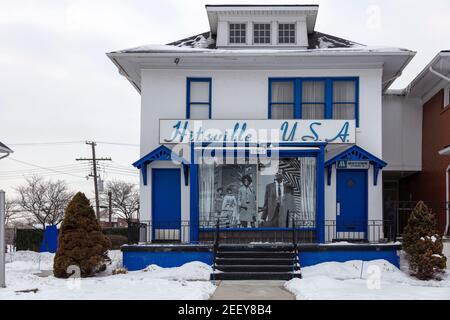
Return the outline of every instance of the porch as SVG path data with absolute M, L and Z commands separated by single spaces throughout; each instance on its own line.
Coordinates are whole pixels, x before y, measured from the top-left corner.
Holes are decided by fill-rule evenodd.
M 170 221 L 162 222 L 142 221 L 140 225 L 140 244 L 170 244 L 212 244 L 217 239 L 220 243 L 229 244 L 274 243 L 285 243 L 310 244 L 343 242 L 369 244 L 386 243 L 395 241 L 395 232 L 392 222 L 384 220 L 352 221 L 344 224 L 335 220 L 325 220 L 322 227 L 317 226 L 314 221 L 296 220 L 291 222 L 289 228 L 245 228 L 228 224 L 215 224 L 210 221 L 201 222 L 194 224 L 189 221 L 184 220 L 174 222 Z M 198 241 L 191 241 L 190 235 L 196 232 L 198 233 Z M 319 241 L 318 233 L 323 233 L 325 241 Z

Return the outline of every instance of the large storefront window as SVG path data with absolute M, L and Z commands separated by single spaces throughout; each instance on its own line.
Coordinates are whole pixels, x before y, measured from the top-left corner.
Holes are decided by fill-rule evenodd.
M 238 228 L 284 228 L 291 227 L 293 218 L 303 226 L 314 226 L 316 207 L 316 157 L 301 157 L 299 158 L 283 158 L 277 161 L 275 165 L 271 164 L 270 168 L 262 163 L 250 163 L 243 161 L 226 162 L 226 163 L 215 162 L 200 165 L 199 175 L 200 187 L 199 209 L 200 213 L 200 222 L 202 227 L 214 227 L 218 220 L 221 227 Z

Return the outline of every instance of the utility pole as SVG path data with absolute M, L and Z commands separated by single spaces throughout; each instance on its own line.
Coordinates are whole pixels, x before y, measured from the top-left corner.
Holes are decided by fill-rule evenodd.
M 112 193 L 110 190 L 108 193 L 108 199 L 109 215 L 109 223 L 113 222 L 112 221 Z
M 92 141 L 86 141 L 86 145 L 91 145 L 92 151 L 92 158 L 77 158 L 76 161 L 92 161 L 93 169 L 93 174 L 88 175 L 94 178 L 94 183 L 95 201 L 96 215 L 98 220 L 100 220 L 100 205 L 99 200 L 98 183 L 97 164 L 98 161 L 110 161 L 113 159 L 109 158 L 96 158 L 95 150 L 96 144 L 96 142 Z

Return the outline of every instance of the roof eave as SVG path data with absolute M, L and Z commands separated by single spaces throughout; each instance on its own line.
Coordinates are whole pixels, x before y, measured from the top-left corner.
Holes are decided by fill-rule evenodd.
M 425 77 L 429 72 L 430 74 L 430 67 L 432 67 L 443 57 L 450 57 L 450 51 L 448 50 L 441 50 L 424 68 L 410 83 L 405 89 L 406 94 L 409 95 L 414 89 L 416 87 L 419 85 L 423 77 Z

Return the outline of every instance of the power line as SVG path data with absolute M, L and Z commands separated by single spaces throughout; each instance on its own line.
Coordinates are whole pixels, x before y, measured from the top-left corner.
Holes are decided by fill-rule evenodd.
M 116 145 L 127 146 L 134 147 L 138 147 L 141 145 L 137 144 L 127 143 L 114 142 L 98 141 L 97 142 L 97 143 L 102 144 Z
M 76 175 L 75 174 L 67 173 L 63 171 L 53 169 L 30 163 L 25 161 L 20 160 L 13 158 L 11 156 L 7 158 L 5 159 L 7 159 L 30 166 L 31 166 L 43 169 L 49 171 L 56 172 L 56 173 L 68 175 L 76 177 L 85 179 L 85 177 Z
M 43 142 L 35 142 L 13 143 L 8 143 L 8 145 L 17 147 L 24 146 L 38 146 L 55 145 L 59 145 L 76 144 L 83 143 L 86 141 L 80 140 L 76 140 L 72 141 L 65 141 Z M 106 141 L 98 141 L 95 143 L 100 144 L 118 145 L 122 146 L 139 147 L 139 144 L 133 143 L 114 142 Z
M 9 143 L 9 145 L 14 146 L 30 146 L 49 145 L 56 145 L 73 144 L 82 143 L 85 141 L 79 140 L 75 141 L 67 141 L 49 142 L 35 142 L 17 143 Z

